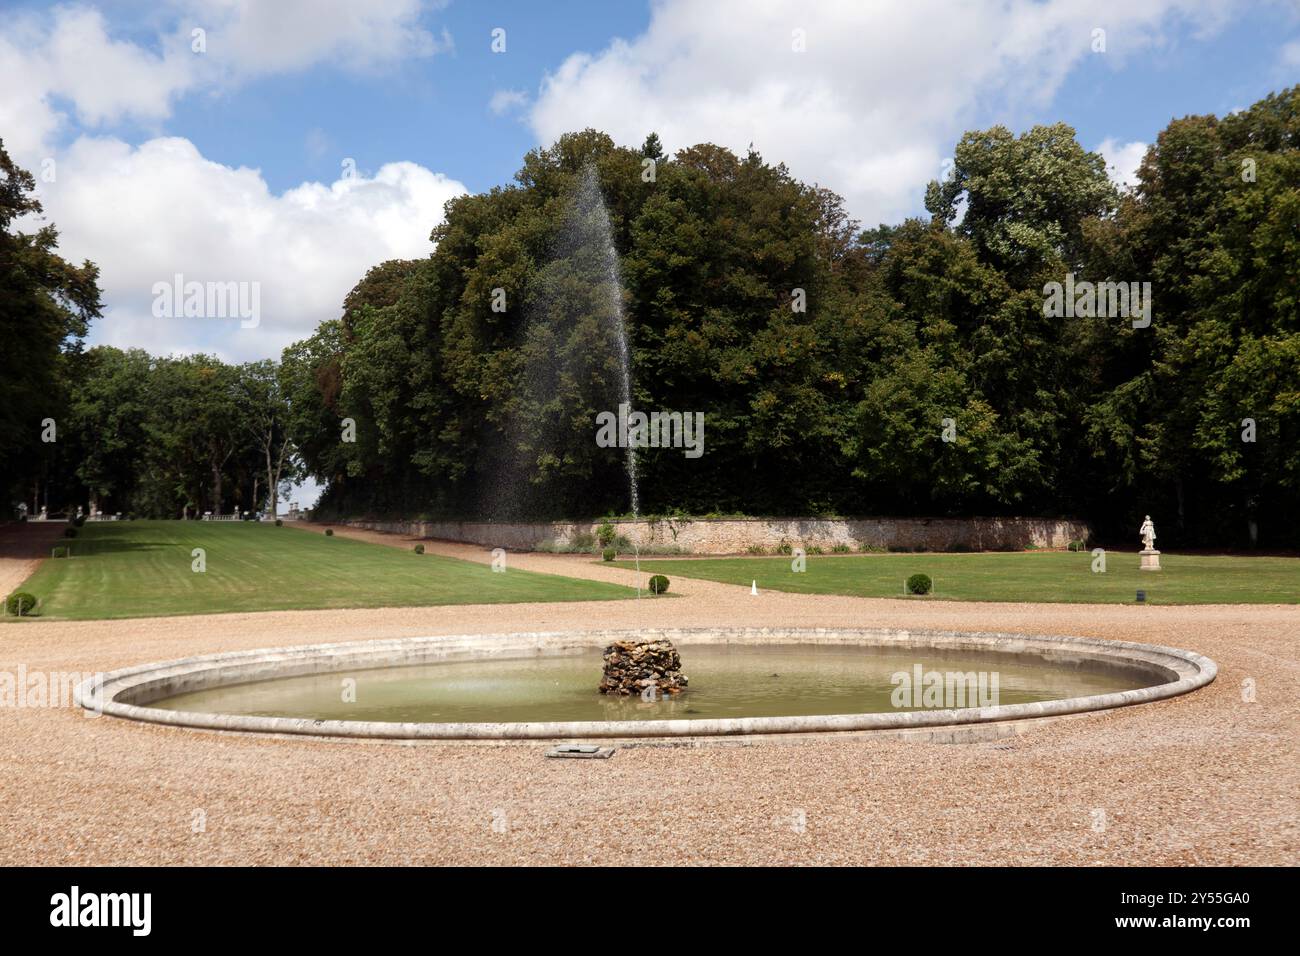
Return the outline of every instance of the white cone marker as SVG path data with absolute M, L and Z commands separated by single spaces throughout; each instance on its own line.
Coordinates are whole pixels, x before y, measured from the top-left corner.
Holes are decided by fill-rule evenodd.
M 757 596 L 758 592 L 756 582 L 756 580 L 753 580 L 751 586 L 751 596 Z

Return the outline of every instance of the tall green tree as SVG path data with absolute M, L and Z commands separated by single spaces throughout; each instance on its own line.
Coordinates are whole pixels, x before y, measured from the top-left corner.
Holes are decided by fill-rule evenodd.
M 282 482 L 297 476 L 296 449 L 291 428 L 292 419 L 286 377 L 279 366 L 270 359 L 239 366 L 236 377 L 238 416 L 262 460 L 266 480 L 267 512 L 272 520 L 278 517 L 279 494 Z
M 0 139 L 0 340 L 5 345 L 0 351 L 0 487 L 6 495 L 5 511 L 44 475 L 58 450 L 41 438 L 50 436 L 48 421 L 53 421 L 56 440 L 61 418 L 66 427 L 67 392 L 65 386 L 70 361 L 79 351 L 90 322 L 101 314 L 97 267 L 88 261 L 76 267 L 57 255 L 57 231 L 53 225 L 44 225 L 31 232 L 19 231 L 19 220 L 35 222 L 42 212 L 32 175 L 13 162 Z

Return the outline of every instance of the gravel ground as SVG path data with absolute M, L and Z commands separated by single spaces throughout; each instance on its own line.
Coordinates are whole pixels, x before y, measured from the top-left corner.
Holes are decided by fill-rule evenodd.
M 649 625 L 750 625 L 931 627 L 1089 635 L 1176 645 L 1208 655 L 1221 667 L 1215 684 L 1177 699 L 1032 727 L 1009 741 L 946 745 L 894 739 L 824 737 L 796 742 L 629 748 L 604 761 L 547 761 L 541 745 L 412 745 L 224 735 L 84 717 L 72 708 L 0 707 L 0 864 L 712 864 L 1297 864 L 1300 606 L 1147 607 L 916 602 L 768 593 L 675 577 L 673 600 L 245 614 L 107 622 L 23 622 L 0 626 L 0 672 L 94 671 L 194 654 L 274 645 L 444 633 Z M 511 566 L 632 583 L 635 574 L 571 556 L 509 555 Z M 485 549 L 439 544 L 430 550 L 487 561 Z M 401 537 L 339 530 L 404 547 Z M 22 559 L 0 557 L 0 581 Z M 1254 681 L 1255 701 L 1242 700 L 1246 680 Z

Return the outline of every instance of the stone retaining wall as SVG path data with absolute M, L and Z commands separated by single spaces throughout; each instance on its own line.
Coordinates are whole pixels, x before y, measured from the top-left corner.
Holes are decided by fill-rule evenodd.
M 865 548 L 941 551 L 958 550 L 1022 550 L 1026 548 L 1063 549 L 1073 540 L 1089 540 L 1090 528 L 1082 521 L 1062 518 L 744 518 L 740 519 L 682 518 L 655 520 L 612 520 L 617 532 L 646 552 L 710 554 L 742 554 L 757 546 L 772 554 L 783 544 L 809 549 L 817 546 L 828 552 L 837 545 L 845 545 L 855 551 Z M 366 529 L 525 551 L 569 548 L 579 535 L 594 536 L 602 521 L 515 523 L 346 519 L 337 523 Z

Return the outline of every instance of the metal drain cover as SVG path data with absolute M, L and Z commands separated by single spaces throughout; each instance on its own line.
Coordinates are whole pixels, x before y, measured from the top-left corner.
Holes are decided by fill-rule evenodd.
M 585 745 L 569 744 L 557 746 L 547 751 L 545 756 L 549 758 L 605 759 L 611 757 L 614 752 L 614 748 L 604 748 L 594 745 Z

